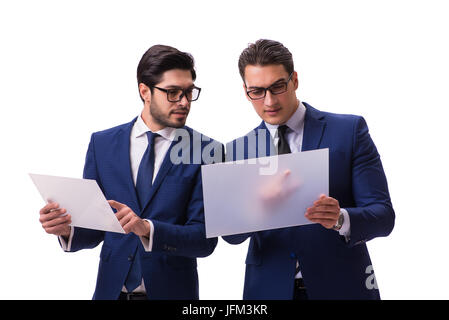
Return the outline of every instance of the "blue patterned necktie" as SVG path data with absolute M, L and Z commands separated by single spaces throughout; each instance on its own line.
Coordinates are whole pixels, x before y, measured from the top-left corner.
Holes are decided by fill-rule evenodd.
M 153 176 L 154 170 L 154 162 L 155 158 L 154 149 L 154 145 L 155 137 L 159 136 L 159 134 L 148 131 L 147 134 L 148 142 L 148 146 L 143 156 L 139 166 L 138 174 L 136 184 L 136 188 L 139 201 L 142 211 L 148 199 L 152 185 Z
M 136 188 L 141 210 L 143 211 L 151 191 L 154 168 L 154 161 L 155 157 L 154 152 L 154 145 L 155 137 L 160 135 L 150 131 L 147 132 L 148 146 L 143 156 L 139 166 L 138 174 L 136 184 Z M 133 292 L 142 282 L 142 274 L 138 250 L 136 250 L 132 264 L 125 282 L 125 287 L 129 293 Z

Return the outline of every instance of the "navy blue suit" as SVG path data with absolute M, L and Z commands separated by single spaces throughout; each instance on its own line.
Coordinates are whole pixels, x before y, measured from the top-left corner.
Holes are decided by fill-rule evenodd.
M 348 211 L 350 219 L 350 241 L 348 242 L 336 231 L 327 229 L 319 224 L 285 228 L 223 237 L 228 243 L 237 244 L 251 237 L 246 262 L 246 269 L 243 299 L 293 299 L 296 260 L 300 261 L 300 266 L 309 299 L 380 299 L 379 290 L 373 285 L 371 260 L 365 242 L 374 238 L 389 235 L 394 226 L 395 215 L 390 199 L 386 179 L 378 152 L 369 134 L 365 120 L 361 116 L 332 114 L 320 111 L 303 102 L 306 107 L 302 151 L 324 148 L 329 148 L 329 196 L 338 200 L 340 206 Z M 249 155 L 266 156 L 259 153 L 258 146 L 248 144 L 249 139 L 242 137 L 232 142 L 228 147 L 236 147 L 237 140 L 243 139 L 245 144 L 244 159 Z M 272 141 L 264 122 L 255 130 L 256 138 L 259 129 L 267 130 L 266 150 L 270 150 L 269 146 Z M 297 213 L 303 215 L 305 211 Z
M 71 251 L 95 247 L 103 241 L 95 293 L 92 299 L 117 299 L 124 283 L 134 257 L 139 254 L 148 299 L 199 299 L 196 257 L 205 257 L 212 253 L 217 243 L 217 238 L 206 239 L 205 234 L 203 200 L 201 174 L 201 164 L 173 164 L 170 160 L 170 151 L 177 142 L 172 143 L 163 161 L 152 187 L 150 199 L 144 207 L 140 208 L 133 181 L 130 160 L 130 133 L 136 119 L 130 122 L 92 135 L 87 153 L 83 177 L 96 180 L 107 199 L 112 199 L 127 205 L 142 218 L 150 219 L 154 226 L 154 234 L 152 252 L 146 252 L 139 238 L 134 234 L 122 234 L 92 230 L 75 227 L 71 245 Z M 189 135 L 192 148 L 194 137 L 199 137 L 198 132 L 195 136 L 192 129 L 184 127 Z M 203 149 L 209 142 L 196 141 Z

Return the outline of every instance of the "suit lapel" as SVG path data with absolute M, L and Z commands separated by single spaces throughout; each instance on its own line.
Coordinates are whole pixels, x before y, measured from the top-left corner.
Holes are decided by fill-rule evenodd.
M 308 104 L 304 102 L 302 102 L 306 107 L 306 113 L 304 123 L 302 151 L 314 150 L 319 148 L 324 132 L 326 124 L 323 114 L 319 111 Z M 255 129 L 256 141 L 259 141 L 259 135 L 263 132 L 259 130 L 265 130 L 265 137 L 267 154 L 263 154 L 263 149 L 262 151 L 260 147 L 258 142 L 256 145 L 257 157 L 261 157 L 269 155 L 275 155 L 276 148 L 273 144 L 273 139 L 272 139 L 268 129 L 263 121 L 262 121 L 260 125 Z
M 117 157 L 116 165 L 120 168 L 117 171 L 117 173 L 120 177 L 119 181 L 124 181 L 126 190 L 131 197 L 132 203 L 126 203 L 134 212 L 139 212 L 140 208 L 132 176 L 132 172 L 130 158 L 130 137 L 131 131 L 135 121 L 138 118 L 136 118 L 118 132 L 117 141 L 115 148 L 116 151 L 114 153 Z
M 306 107 L 306 113 L 304 123 L 303 142 L 302 147 L 302 151 L 314 150 L 319 148 L 326 124 L 326 123 L 323 119 L 324 117 L 321 112 L 315 109 L 306 103 L 304 101 L 303 103 Z

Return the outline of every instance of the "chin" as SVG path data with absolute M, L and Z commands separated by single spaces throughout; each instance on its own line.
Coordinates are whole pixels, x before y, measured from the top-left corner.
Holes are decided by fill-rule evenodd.
M 272 125 L 279 125 L 285 123 L 283 122 L 286 122 L 281 119 L 277 117 L 265 117 L 263 120 L 267 123 L 268 123 Z
M 185 126 L 186 121 L 173 121 L 170 125 L 171 127 L 176 128 L 181 128 Z

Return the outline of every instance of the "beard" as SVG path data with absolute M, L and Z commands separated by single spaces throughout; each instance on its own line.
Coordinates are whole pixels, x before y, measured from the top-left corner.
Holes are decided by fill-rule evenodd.
M 153 100 L 150 105 L 150 114 L 155 122 L 164 127 L 167 127 L 180 128 L 184 126 L 189 112 L 189 108 L 177 108 L 168 112 L 168 114 L 165 114 L 159 106 Z M 169 118 L 172 113 L 176 111 L 180 111 L 181 110 L 187 113 L 185 118 L 183 119 L 178 119 L 170 120 L 170 118 Z

